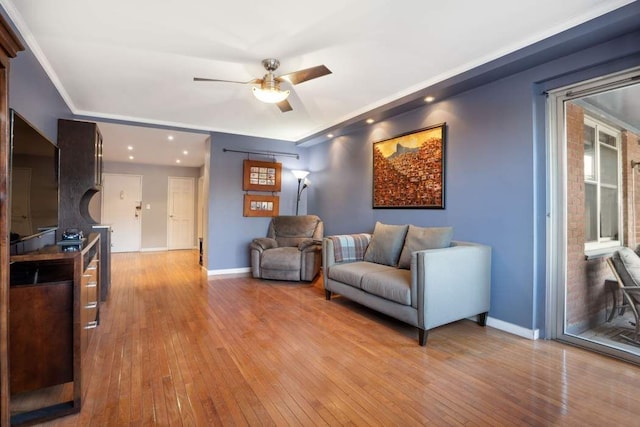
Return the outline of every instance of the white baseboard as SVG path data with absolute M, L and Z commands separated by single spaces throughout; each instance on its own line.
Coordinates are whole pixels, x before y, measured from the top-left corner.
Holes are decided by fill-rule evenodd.
M 231 274 L 241 274 L 248 273 L 252 272 L 250 267 L 245 267 L 243 268 L 224 269 L 212 270 L 207 270 L 207 275 L 210 276 L 226 275 Z
M 539 339 L 539 329 L 529 329 L 510 323 L 497 319 L 488 316 L 487 320 L 486 325 L 521 337 L 533 340 Z
M 142 248 L 141 247 L 140 252 L 153 252 L 164 251 L 168 251 L 168 247 L 158 247 L 154 248 Z

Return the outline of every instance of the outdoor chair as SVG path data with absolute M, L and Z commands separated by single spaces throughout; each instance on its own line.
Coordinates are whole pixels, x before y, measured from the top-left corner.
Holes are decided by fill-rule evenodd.
M 624 333 L 620 335 L 623 339 L 637 345 L 640 345 L 640 318 L 639 314 L 640 306 L 640 257 L 631 249 L 623 247 L 606 260 L 616 279 L 623 298 L 626 305 L 633 313 L 635 322 L 630 322 L 634 327 L 634 333 Z

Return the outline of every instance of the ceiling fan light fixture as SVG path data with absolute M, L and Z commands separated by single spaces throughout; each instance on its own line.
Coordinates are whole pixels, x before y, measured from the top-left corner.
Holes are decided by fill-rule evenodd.
M 283 91 L 278 88 L 263 88 L 254 86 L 252 89 L 254 96 L 259 100 L 266 103 L 278 103 L 283 101 L 287 99 L 290 93 L 290 90 L 285 90 Z

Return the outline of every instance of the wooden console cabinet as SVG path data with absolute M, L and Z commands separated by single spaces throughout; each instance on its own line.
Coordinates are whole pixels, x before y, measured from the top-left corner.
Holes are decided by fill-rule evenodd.
M 39 422 L 80 411 L 86 388 L 83 384 L 83 372 L 86 368 L 86 352 L 94 330 L 98 326 L 100 303 L 100 235 L 92 232 L 81 246 L 67 246 L 51 245 L 35 251 L 11 257 L 10 274 L 10 311 L 9 334 L 10 382 L 11 406 L 20 399 L 20 407 L 24 408 L 30 392 L 37 392 L 60 385 L 72 383 L 72 392 L 68 399 L 41 407 L 29 408 L 23 411 L 12 411 L 11 422 L 15 424 Z
M 110 289 L 111 279 L 111 264 L 110 260 L 111 246 L 111 238 L 112 228 L 108 225 L 96 225 L 92 227 L 94 231 L 100 234 L 101 257 L 100 258 L 100 299 L 103 303 L 107 300 Z

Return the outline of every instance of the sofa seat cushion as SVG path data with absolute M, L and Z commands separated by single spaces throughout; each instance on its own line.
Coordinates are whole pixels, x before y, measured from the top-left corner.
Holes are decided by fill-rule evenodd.
M 263 269 L 278 270 L 300 270 L 301 264 L 301 253 L 297 247 L 278 247 L 263 252 L 261 262 L 261 266 Z
M 395 268 L 369 262 L 360 261 L 358 262 L 340 264 L 335 264 L 329 268 L 328 277 L 331 279 L 354 287 L 360 289 L 361 287 L 362 278 L 367 274 L 373 273 L 390 269 L 395 270 Z
M 410 270 L 392 268 L 379 271 L 369 273 L 364 275 L 361 282 L 361 289 L 366 292 L 397 303 L 409 306 L 411 305 L 411 274 Z

